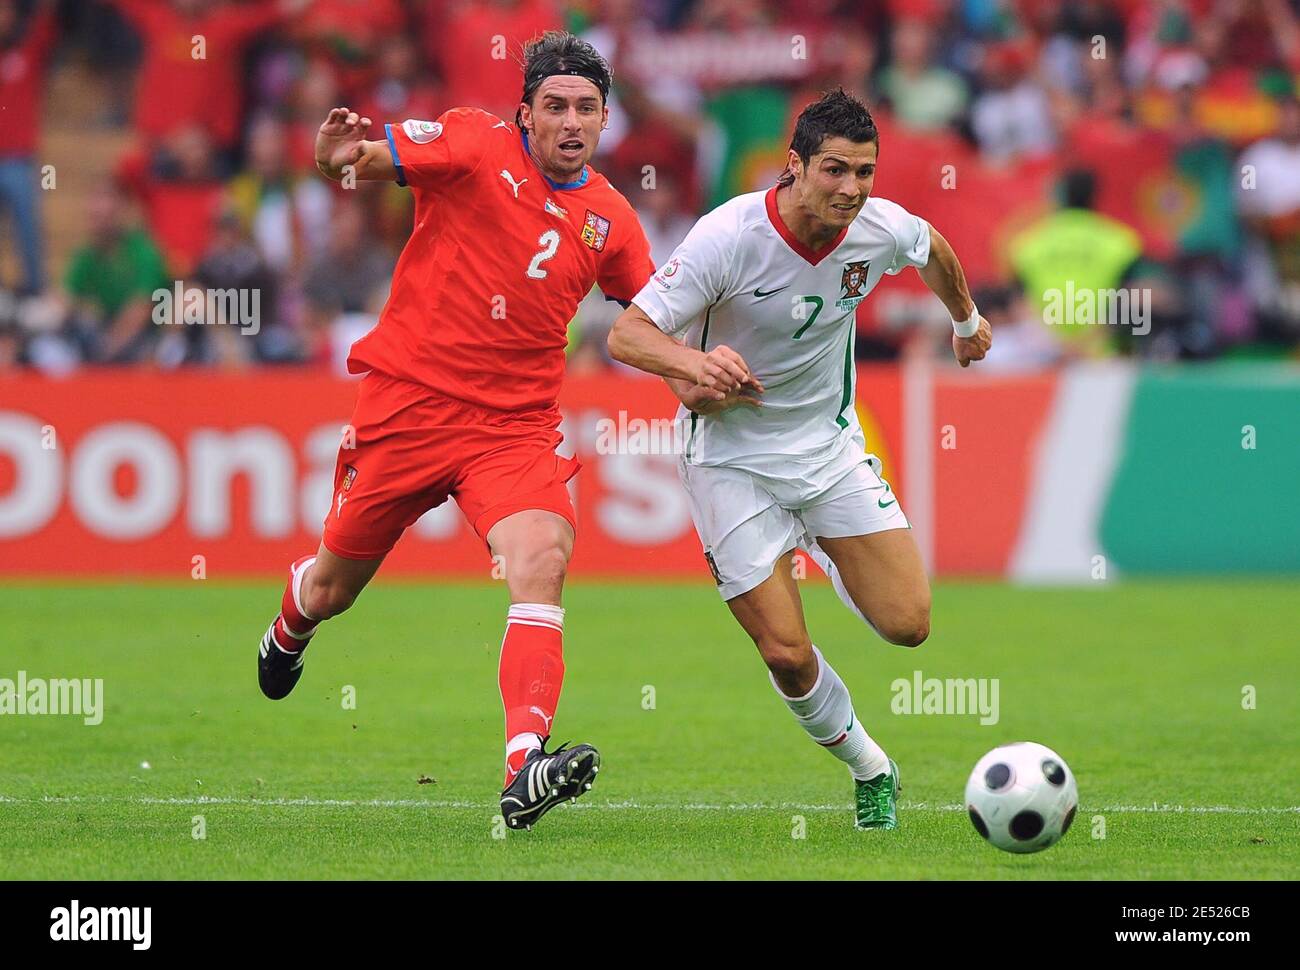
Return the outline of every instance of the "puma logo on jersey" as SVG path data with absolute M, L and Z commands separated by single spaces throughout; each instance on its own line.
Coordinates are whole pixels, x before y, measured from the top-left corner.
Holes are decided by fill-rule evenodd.
M 346 501 L 347 497 L 340 493 L 337 498 L 336 518 L 341 517 L 341 510 L 343 505 Z
M 498 121 L 493 127 L 493 129 L 500 128 L 504 128 L 509 129 L 510 125 L 504 121 Z
M 502 169 L 499 175 L 511 185 L 514 194 L 514 198 L 518 199 L 518 194 L 519 188 L 529 180 L 525 178 L 516 182 L 507 170 Z

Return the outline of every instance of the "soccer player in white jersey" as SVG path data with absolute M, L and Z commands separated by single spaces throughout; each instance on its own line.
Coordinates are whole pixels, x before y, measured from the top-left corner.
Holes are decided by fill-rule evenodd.
M 954 318 L 953 352 L 962 366 L 983 358 L 991 343 L 991 329 L 975 308 L 957 257 L 937 230 L 891 201 L 870 197 L 880 142 L 867 106 L 838 89 L 807 107 L 797 119 L 786 172 L 771 190 L 738 196 L 703 217 L 615 323 L 608 340 L 611 354 L 627 364 L 666 377 L 682 403 L 686 445 L 679 468 L 705 554 L 724 601 L 755 643 L 778 693 L 811 738 L 847 764 L 856 784 L 856 827 L 864 829 L 897 828 L 898 769 L 855 715 L 847 687 L 810 639 L 793 570 L 794 550 L 802 545 L 827 572 L 844 603 L 890 643 L 918 647 L 929 634 L 929 582 L 907 520 L 867 446 L 854 409 L 855 309 L 884 275 L 915 267 Z

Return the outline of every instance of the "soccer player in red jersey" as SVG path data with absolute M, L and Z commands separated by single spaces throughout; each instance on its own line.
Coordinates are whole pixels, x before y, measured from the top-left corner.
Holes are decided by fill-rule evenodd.
M 513 124 L 474 108 L 454 108 L 435 120 L 386 125 L 383 140 L 365 140 L 371 121 L 343 107 L 331 110 L 315 141 L 318 166 L 329 178 L 394 179 L 415 193 L 414 228 L 394 271 L 389 299 L 375 328 L 353 346 L 348 363 L 351 372 L 365 372 L 350 426 L 356 442 L 345 439 L 338 455 L 333 496 L 319 550 L 294 562 L 280 612 L 259 646 L 259 683 L 268 698 L 286 696 L 300 677 L 305 649 L 320 622 L 347 610 L 407 526 L 451 495 L 504 570 L 511 600 L 498 673 L 506 724 L 506 781 L 500 804 L 508 826 L 527 828 L 550 808 L 591 788 L 600 757 L 590 744 L 546 752 L 563 676 L 561 593 L 576 527 L 566 483 L 579 469 L 578 461 L 557 456 L 560 417 L 557 400 L 564 370 L 568 323 L 593 284 L 625 306 L 653 273 L 648 242 L 629 202 L 588 166 L 608 117 L 609 68 L 595 49 L 572 35 L 551 31 L 525 47 L 523 96 Z

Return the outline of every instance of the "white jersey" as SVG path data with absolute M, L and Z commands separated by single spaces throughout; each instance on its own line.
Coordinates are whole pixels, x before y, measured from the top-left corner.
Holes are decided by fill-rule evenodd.
M 819 252 L 812 252 L 799 242 L 780 218 L 774 189 L 737 196 L 701 218 L 674 253 L 633 300 L 661 330 L 705 351 L 724 343 L 742 356 L 765 389 L 762 408 L 738 407 L 703 417 L 682 409 L 687 464 L 734 467 L 762 474 L 783 473 L 794 463 L 827 460 L 853 438 L 866 448 L 854 405 L 855 372 L 853 357 L 856 308 L 884 275 L 929 262 L 929 225 L 891 201 L 870 197 L 851 225 Z

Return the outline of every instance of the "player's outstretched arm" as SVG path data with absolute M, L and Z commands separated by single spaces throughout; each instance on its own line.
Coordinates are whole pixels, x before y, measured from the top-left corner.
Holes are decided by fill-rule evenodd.
M 991 345 L 991 326 L 987 320 L 978 314 L 957 255 L 945 238 L 936 229 L 930 227 L 930 255 L 927 264 L 918 271 L 927 285 L 940 299 L 948 310 L 954 322 L 953 352 L 962 367 L 968 366 L 970 362 L 983 359 Z M 959 335 L 961 330 L 974 324 L 973 318 L 977 318 L 977 324 L 968 336 Z
M 739 354 L 724 345 L 705 352 L 684 346 L 659 329 L 644 311 L 633 303 L 616 319 L 606 343 L 613 358 L 636 368 L 668 378 L 677 378 L 697 385 L 708 400 L 723 401 L 731 391 L 748 386 L 761 393 L 763 389 Z
M 362 180 L 395 180 L 397 172 L 387 141 L 369 141 L 364 137 L 373 122 L 344 107 L 332 109 L 318 131 L 315 144 L 315 158 L 319 170 L 334 181 L 341 181 L 348 173 L 348 165 L 355 178 Z

